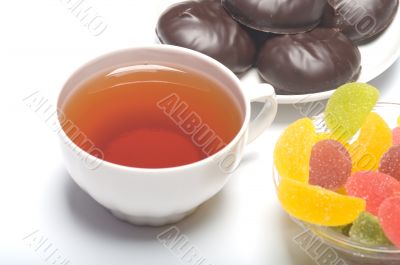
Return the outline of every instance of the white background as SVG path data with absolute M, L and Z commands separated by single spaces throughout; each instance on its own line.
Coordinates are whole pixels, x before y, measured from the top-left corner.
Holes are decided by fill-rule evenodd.
M 66 7 L 67 0 L 3 1 L 0 10 L 0 111 L 1 115 L 0 162 L 0 264 L 52 264 L 38 251 L 23 238 L 36 231 L 52 244 L 52 250 L 56 249 L 74 265 L 133 264 L 149 265 L 162 264 L 182 264 L 180 259 L 156 240 L 156 235 L 169 227 L 157 228 L 137 227 L 118 221 L 74 184 L 64 168 L 58 148 L 57 138 L 47 126 L 43 119 L 24 104 L 23 99 L 37 90 L 53 104 L 64 81 L 78 67 L 87 61 L 103 53 L 136 45 L 153 43 L 155 38 L 154 31 L 157 15 L 172 1 L 140 1 L 132 0 L 98 1 L 86 1 L 107 20 L 108 28 L 101 36 L 94 37 Z M 234 174 L 224 190 L 177 226 L 187 236 L 190 245 L 195 246 L 207 261 L 204 265 L 240 264 L 263 265 L 269 264 L 286 265 L 309 265 L 314 263 L 292 242 L 292 238 L 303 231 L 291 222 L 278 205 L 271 176 L 272 154 L 274 143 L 282 129 L 301 115 L 293 105 L 279 106 L 279 113 L 272 127 L 254 143 L 248 146 L 242 165 Z M 400 102 L 400 63 L 398 62 L 372 83 L 380 88 L 383 100 Z

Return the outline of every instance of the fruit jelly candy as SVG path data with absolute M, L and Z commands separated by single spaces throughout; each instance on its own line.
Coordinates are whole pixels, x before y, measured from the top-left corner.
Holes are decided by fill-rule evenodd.
M 400 180 L 400 145 L 396 145 L 396 146 L 391 147 L 383 156 L 380 162 L 379 171 L 386 174 L 392 176 L 390 177 L 396 178 L 399 182 Z
M 395 196 L 387 199 L 381 204 L 379 211 L 379 220 L 386 235 L 392 243 L 398 247 L 400 247 L 400 196 Z
M 349 237 L 356 242 L 370 246 L 382 246 L 391 245 L 391 243 L 386 236 L 380 224 L 379 219 L 375 216 L 367 212 L 362 212 L 359 216 L 355 221 L 352 226 L 349 232 Z
M 308 182 L 309 172 L 309 161 L 312 147 L 315 142 L 316 134 L 312 120 L 308 118 L 303 118 L 289 125 L 282 134 L 276 144 L 274 152 L 274 162 L 281 178 L 292 178 L 304 182 Z
M 393 145 L 400 145 L 400 127 L 397 127 L 392 130 L 393 141 Z
M 316 186 L 314 186 L 291 179 L 287 178 L 282 178 L 278 187 L 278 196 L 281 204 L 284 210 L 297 219 L 313 224 L 328 226 L 337 226 L 346 225 L 352 223 L 365 208 L 366 204 L 364 199 L 357 198 L 338 194 L 338 193 Z
M 344 186 L 335 191 L 338 193 L 344 195 L 348 195 L 346 191 Z
M 332 133 L 328 132 L 323 132 L 325 133 L 318 133 L 316 137 L 316 142 L 318 142 L 324 140 L 334 140 L 339 142 L 345 146 L 347 148 L 349 146 L 348 142 L 342 139 L 335 139 L 335 137 Z
M 335 191 L 344 186 L 352 171 L 352 165 L 351 158 L 347 150 L 340 142 L 333 140 L 322 140 L 314 145 L 312 149 L 310 161 L 310 175 L 309 182 L 311 185 L 315 185 Z
M 317 133 L 316 138 L 316 142 L 318 142 L 323 140 L 334 139 L 330 133 L 326 132 L 322 133 Z
M 365 199 L 367 204 L 366 208 L 368 212 L 369 212 L 377 216 L 379 207 L 383 201 L 387 198 L 392 196 L 395 194 L 400 192 L 400 184 L 397 180 L 390 176 L 379 172 L 366 171 L 364 172 L 358 172 L 353 174 L 348 180 L 345 186 L 348 195 L 357 197 Z
M 378 170 L 380 160 L 383 155 L 392 145 L 392 133 L 390 129 L 386 123 L 378 114 L 371 112 L 368 116 L 360 131 L 360 134 L 358 138 L 355 142 L 351 144 L 349 149 L 352 157 L 353 167 L 353 172 L 373 170 Z
M 368 84 L 362 83 L 348 83 L 338 88 L 331 97 L 328 102 L 324 113 L 326 125 L 335 136 L 338 139 L 348 140 L 355 135 L 364 122 L 367 116 L 371 111 L 375 105 L 379 97 L 379 91 L 374 87 Z
M 349 224 L 347 225 L 332 227 L 333 230 L 346 236 L 349 236 L 349 233 L 352 226 L 352 224 Z

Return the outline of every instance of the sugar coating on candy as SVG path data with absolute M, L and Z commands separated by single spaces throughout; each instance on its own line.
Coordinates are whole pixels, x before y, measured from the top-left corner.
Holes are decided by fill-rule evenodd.
M 348 180 L 345 186 L 347 194 L 351 196 L 362 198 L 366 200 L 367 205 L 366 207 L 367 211 L 377 216 L 379 208 L 382 202 L 387 198 L 392 196 L 397 193 L 400 193 L 400 183 L 394 178 L 388 175 L 378 172 L 366 171 L 364 172 L 358 172 L 353 174 Z
M 391 147 L 383 156 L 380 162 L 379 171 L 386 174 L 392 176 L 390 177 L 396 178 L 399 182 L 400 180 L 400 145 L 396 145 L 396 146 Z
M 317 133 L 316 138 L 316 142 L 318 142 L 323 140 L 334 139 L 331 136 L 331 134 L 326 132 L 322 132 L 324 133 Z
M 336 139 L 334 135 L 332 133 L 328 132 L 324 132 L 322 133 L 318 133 L 316 137 L 316 142 L 318 142 L 324 140 L 334 140 L 339 142 L 346 147 L 346 150 L 349 146 L 349 142 L 348 144 L 347 140 L 341 139 Z
M 348 83 L 338 88 L 329 100 L 324 113 L 326 125 L 334 135 L 336 140 L 337 139 L 349 140 L 357 132 L 375 105 L 379 97 L 379 91 L 374 87 L 368 84 L 362 83 Z
M 304 182 L 308 182 L 309 172 L 309 161 L 312 147 L 315 142 L 316 136 L 314 125 L 311 119 L 307 118 L 303 118 L 288 126 L 282 134 L 276 144 L 274 152 L 274 162 L 281 178 L 292 178 Z
M 393 141 L 393 145 L 400 145 L 400 127 L 397 127 L 392 130 Z
M 400 196 L 395 196 L 385 200 L 381 205 L 379 211 L 379 220 L 386 235 L 392 243 L 398 247 L 400 247 Z
M 365 210 L 366 203 L 364 199 L 341 195 L 335 192 L 316 186 L 314 186 L 291 179 L 287 178 L 282 178 L 278 187 L 278 196 L 281 204 L 284 210 L 297 219 L 313 224 L 328 226 L 338 226 L 350 224 L 356 219 L 361 212 Z
M 336 190 L 344 186 L 352 171 L 352 165 L 351 158 L 347 150 L 340 142 L 333 140 L 322 140 L 315 144 L 312 149 L 310 161 L 310 173 L 309 182 L 311 185 L 315 185 L 332 190 Z
M 352 226 L 349 232 L 350 238 L 355 241 L 369 246 L 380 246 L 391 245 L 391 243 L 386 236 L 379 222 L 378 218 L 371 214 L 367 212 L 362 212 L 359 216 L 355 221 Z
M 383 155 L 392 145 L 392 134 L 391 130 L 385 121 L 378 114 L 371 112 L 368 116 L 360 131 L 360 134 L 358 138 L 355 142 L 351 144 L 350 149 L 350 153 L 352 157 L 353 167 L 353 172 L 373 170 L 378 170 L 380 161 Z
M 338 193 L 344 195 L 348 195 L 344 186 L 342 187 L 335 191 Z

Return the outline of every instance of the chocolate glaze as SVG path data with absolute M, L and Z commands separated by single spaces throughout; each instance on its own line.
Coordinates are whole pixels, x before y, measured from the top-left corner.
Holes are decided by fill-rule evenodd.
M 261 76 L 276 89 L 278 94 L 303 94 L 320 92 L 334 89 L 347 82 L 354 81 L 357 79 L 361 69 L 360 65 L 361 57 L 358 49 L 346 36 L 339 32 L 332 29 L 318 28 L 310 32 L 293 35 L 285 35 L 274 37 L 266 41 L 259 54 L 257 65 L 258 70 Z
M 233 17 L 239 22 L 251 28 L 262 31 L 281 34 L 288 33 L 299 33 L 308 31 L 316 27 L 320 22 L 325 7 L 328 2 L 325 0 L 222 0 L 222 4 Z
M 253 40 L 257 48 L 258 51 L 268 39 L 274 36 L 275 36 L 275 34 L 264 32 L 256 30 L 246 27 L 244 27 L 249 33 Z
M 322 27 L 327 27 L 336 29 L 340 31 L 350 38 L 353 41 L 358 42 L 372 39 L 372 38 L 386 29 L 390 24 L 394 18 L 399 5 L 399 0 L 329 0 L 329 5 L 327 5 L 324 14 L 321 24 Z
M 225 65 L 235 73 L 241 73 L 249 69 L 253 64 L 255 59 L 256 49 L 255 44 L 247 31 L 233 19 L 229 15 L 222 6 L 220 0 L 201 0 L 199 1 L 187 1 L 172 6 L 163 13 L 159 19 L 156 30 L 159 39 L 163 43 L 184 47 L 195 50 L 208 55 L 219 61 Z

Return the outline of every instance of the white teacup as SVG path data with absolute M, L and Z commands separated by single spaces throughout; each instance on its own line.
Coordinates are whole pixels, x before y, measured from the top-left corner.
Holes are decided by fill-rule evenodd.
M 272 123 L 277 111 L 277 105 L 274 90 L 270 85 L 264 84 L 242 89 L 240 81 L 230 70 L 215 60 L 205 55 L 188 49 L 166 45 L 151 45 L 114 52 L 100 57 L 86 64 L 72 75 L 64 86 L 60 94 L 57 105 L 59 110 L 69 94 L 79 87 L 80 83 L 88 77 L 111 67 L 121 67 L 146 63 L 153 64 L 173 64 L 186 69 L 194 69 L 220 82 L 225 90 L 238 100 L 240 110 L 244 117 L 241 129 L 230 143 L 212 156 L 194 163 L 177 167 L 156 169 L 137 168 L 124 166 L 105 161 L 95 156 L 96 151 L 102 151 L 94 149 L 90 152 L 85 152 L 70 140 L 63 131 L 59 134 L 62 143 L 61 147 L 67 169 L 75 182 L 98 202 L 110 210 L 117 217 L 137 225 L 151 225 L 156 226 L 176 222 L 193 212 L 196 208 L 221 190 L 227 181 L 230 174 L 239 165 L 245 145 L 256 138 Z M 250 122 L 251 102 L 262 102 L 264 106 L 256 118 Z M 62 113 L 59 111 L 59 122 L 60 127 L 64 122 Z

